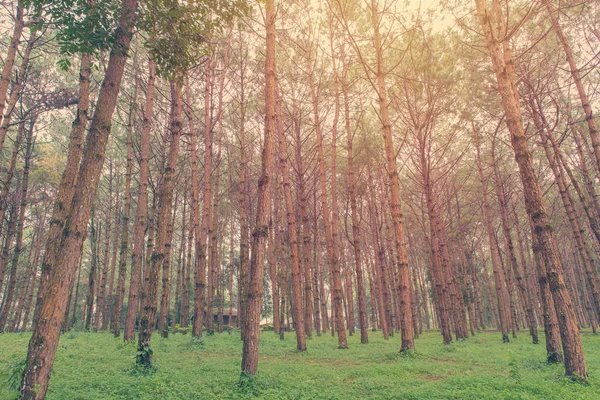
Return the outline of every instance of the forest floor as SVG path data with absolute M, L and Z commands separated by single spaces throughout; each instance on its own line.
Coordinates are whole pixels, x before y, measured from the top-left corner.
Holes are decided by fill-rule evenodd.
M 156 370 L 150 373 L 140 373 L 134 368 L 136 349 L 134 344 L 125 344 L 108 333 L 73 332 L 65 333 L 61 338 L 47 400 L 94 399 L 319 399 L 600 399 L 600 336 L 586 332 L 582 335 L 590 378 L 587 383 L 577 383 L 564 377 L 563 365 L 550 365 L 545 362 L 545 349 L 542 335 L 540 344 L 533 346 L 525 330 L 508 344 L 502 344 L 498 332 L 482 332 L 465 341 L 444 345 L 438 332 L 425 332 L 416 342 L 416 352 L 406 355 L 399 354 L 399 335 L 385 342 L 379 332 L 370 332 L 369 345 L 361 345 L 359 334 L 349 337 L 349 350 L 336 350 L 336 339 L 327 334 L 307 341 L 308 351 L 302 354 L 295 351 L 295 335 L 288 332 L 283 342 L 271 332 L 262 332 L 261 337 L 259 374 L 256 379 L 240 387 L 239 380 L 242 344 L 237 333 L 224 333 L 195 340 L 188 335 L 177 334 L 165 339 L 156 334 L 152 340 Z M 0 399 L 14 399 L 17 393 L 14 389 L 26 351 L 29 333 L 19 334 L 0 334 Z

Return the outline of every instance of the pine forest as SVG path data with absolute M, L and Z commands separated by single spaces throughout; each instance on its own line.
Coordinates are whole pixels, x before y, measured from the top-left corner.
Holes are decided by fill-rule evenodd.
M 600 160 L 600 0 L 2 0 L 0 8 L 0 399 L 600 399 Z

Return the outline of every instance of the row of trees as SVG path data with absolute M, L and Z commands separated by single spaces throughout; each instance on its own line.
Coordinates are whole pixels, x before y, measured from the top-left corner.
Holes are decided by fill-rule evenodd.
M 2 250 L 0 257 L 0 331 L 33 330 L 21 390 L 23 398 L 44 398 L 60 334 L 68 329 L 108 330 L 132 342 L 138 329 L 137 364 L 151 366 L 151 333 L 188 332 L 195 336 L 239 327 L 243 343 L 242 374 L 257 374 L 260 321 L 265 317 L 280 337 L 293 328 L 298 350 L 305 351 L 313 334 L 337 334 L 339 348 L 348 348 L 347 337 L 360 330 L 361 343 L 368 343 L 369 329 L 380 329 L 385 339 L 399 331 L 402 351 L 412 351 L 422 329 L 440 329 L 444 343 L 466 338 L 487 327 L 497 327 L 506 343 L 526 326 L 534 344 L 539 342 L 538 325 L 544 328 L 548 361 L 564 362 L 567 376 L 587 377 L 578 329 L 591 326 L 595 333 L 600 315 L 600 283 L 598 279 L 600 143 L 593 113 L 597 62 L 597 5 L 544 1 L 504 4 L 499 0 L 447 5 L 445 11 L 403 9 L 395 2 L 329 0 L 317 3 L 297 1 L 276 6 L 272 0 L 250 7 L 238 1 L 196 2 L 115 0 L 96 4 L 85 1 L 57 2 L 14 1 L 6 10 L 12 21 L 0 83 L 2 165 L 0 195 Z

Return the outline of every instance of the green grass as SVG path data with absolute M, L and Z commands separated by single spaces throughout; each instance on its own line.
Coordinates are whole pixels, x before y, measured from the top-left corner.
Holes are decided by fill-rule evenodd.
M 336 350 L 337 341 L 328 334 L 308 341 L 308 352 L 296 353 L 294 333 L 286 335 L 285 341 L 281 341 L 271 332 L 263 332 L 261 338 L 259 376 L 244 385 L 239 385 L 242 344 L 237 334 L 217 334 L 205 337 L 199 342 L 180 334 L 164 339 L 155 334 L 152 340 L 156 370 L 152 373 L 142 374 L 134 370 L 135 346 L 124 344 L 107 333 L 72 332 L 62 335 L 47 399 L 51 400 L 86 399 L 306 399 L 600 399 L 600 336 L 582 334 L 590 378 L 587 383 L 576 383 L 564 377 L 563 365 L 550 365 L 544 362 L 545 344 L 532 345 L 525 332 L 508 344 L 503 344 L 498 333 L 480 333 L 466 341 L 444 346 L 438 332 L 425 333 L 416 342 L 417 352 L 406 355 L 399 354 L 399 336 L 384 342 L 380 333 L 370 332 L 370 344 L 361 346 L 358 335 L 349 338 L 349 350 Z M 14 399 L 17 392 L 9 387 L 10 376 L 14 375 L 26 353 L 29 334 L 1 334 L 0 339 L 0 399 Z

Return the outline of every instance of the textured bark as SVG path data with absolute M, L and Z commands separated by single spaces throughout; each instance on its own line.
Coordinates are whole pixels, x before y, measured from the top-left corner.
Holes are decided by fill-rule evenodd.
M 473 127 L 477 158 L 477 163 L 479 179 L 482 186 L 482 207 L 485 219 L 485 224 L 489 242 L 494 280 L 496 293 L 496 297 L 498 302 L 498 311 L 503 342 L 509 342 L 508 332 L 510 325 L 509 295 L 505 284 L 506 280 L 504 274 L 496 241 L 492 215 L 488 199 L 486 180 L 484 175 L 480 152 L 479 132 Z
M 190 282 L 192 263 L 192 250 L 194 242 L 194 219 L 192 214 L 194 211 L 190 207 L 190 212 L 188 233 L 187 240 L 187 254 L 186 261 L 183 267 L 182 276 L 181 314 L 180 319 L 180 326 L 185 329 L 189 324 L 190 300 Z
M 552 134 L 550 130 L 547 130 L 541 115 L 530 105 L 534 123 L 540 137 L 545 153 L 554 176 L 565 211 L 566 212 L 579 255 L 581 259 L 588 283 L 591 291 L 596 315 L 600 315 L 600 283 L 598 279 L 598 274 L 593 263 L 591 251 L 583 236 L 585 232 L 581 223 L 565 178 L 557 161 L 561 152 L 552 151 L 549 138 Z
M 332 312 L 335 319 L 335 330 L 337 331 L 339 348 L 347 348 L 346 332 L 343 321 L 342 300 L 343 295 L 340 272 L 339 257 L 339 251 L 337 243 L 337 226 L 333 226 L 338 222 L 338 218 L 330 214 L 330 210 L 327 198 L 327 191 L 323 139 L 316 87 L 313 75 L 313 63 L 311 55 L 313 49 L 308 49 L 307 54 L 308 76 L 312 102 L 312 107 L 317 143 L 318 165 L 318 171 L 321 195 L 321 207 L 326 241 L 327 255 L 330 278 L 330 286 L 332 294 Z M 334 206 L 332 195 L 332 211 L 334 207 L 337 213 L 337 206 Z
M 249 229 L 246 203 L 247 189 L 246 177 L 247 163 L 245 134 L 246 114 L 245 77 L 246 67 L 244 57 L 240 57 L 239 73 L 240 85 L 240 92 L 239 99 L 240 107 L 239 111 L 240 115 L 240 128 L 238 136 L 240 151 L 239 187 L 238 200 L 238 206 L 240 233 L 239 251 L 240 251 L 239 259 L 238 298 L 239 303 L 238 312 L 238 322 L 241 329 L 241 338 L 243 339 L 245 335 L 245 325 L 247 306 L 247 295 L 249 271 L 249 248 L 248 235 Z M 243 41 L 240 39 L 240 53 L 244 54 L 243 47 Z
M 576 64 L 569 42 L 562 29 L 557 16 L 552 7 L 549 0 L 542 0 L 550 18 L 554 31 L 562 45 L 570 70 L 571 75 L 575 84 L 583 109 L 588 127 L 589 134 L 591 139 L 593 152 L 596 162 L 597 169 L 600 174 L 600 138 L 598 134 L 598 129 L 589 98 L 582 81 L 580 71 Z
M 21 182 L 15 201 L 18 205 L 18 211 L 15 238 L 15 243 L 12 256 L 10 262 L 10 278 L 5 289 L 3 301 L 3 307 L 0 313 L 0 333 L 4 332 L 8 318 L 16 287 L 17 269 L 23 245 L 23 237 L 25 217 L 26 216 L 28 187 L 32 153 L 34 145 L 34 139 L 33 135 L 35 122 L 35 117 L 30 123 L 27 134 L 24 158 L 24 164 Z
M 88 292 L 86 302 L 86 315 L 84 327 L 85 331 L 91 329 L 93 311 L 94 299 L 97 285 L 96 280 L 98 265 L 98 237 L 100 234 L 101 227 L 96 229 L 94 221 L 94 210 L 91 211 L 90 236 L 91 258 L 88 280 Z
M 130 109 L 127 133 L 127 149 L 124 203 L 121 217 L 119 255 L 118 274 L 116 294 L 112 308 L 111 321 L 110 325 L 112 333 L 116 337 L 120 337 L 121 327 L 121 321 L 124 295 L 125 293 L 125 281 L 127 269 L 127 261 L 129 246 L 129 225 L 131 205 L 131 187 L 133 160 L 133 144 L 132 139 L 133 123 L 134 105 Z
M 541 249 L 537 238 L 533 233 L 534 226 L 530 220 L 530 227 L 532 234 L 532 249 L 537 270 L 537 276 L 540 289 L 540 297 L 542 305 L 542 313 L 546 343 L 547 361 L 553 363 L 560 363 L 564 360 L 561 351 L 560 334 L 558 325 L 558 321 L 554 306 L 552 302 L 552 294 L 549 287 L 547 276 L 544 271 L 543 260 L 540 253 Z
M 37 39 L 35 30 L 30 36 L 25 49 L 23 53 L 21 65 L 16 75 L 11 92 L 6 105 L 6 110 L 4 115 L 0 114 L 2 121 L 0 124 L 0 150 L 2 149 L 6 135 L 11 125 L 11 120 L 23 89 L 28 70 L 29 60 L 34 44 Z M 0 194 L 0 221 L 3 221 L 6 208 L 6 197 L 8 194 L 9 185 L 14 169 L 14 165 L 11 161 L 8 177 Z M 1 99 L 3 107 L 4 105 L 4 99 Z M 9 61 L 8 59 L 5 63 L 5 67 Z M 20 124 L 25 124 L 23 120 Z M 24 129 L 24 127 L 18 129 Z
M 327 312 L 326 299 L 324 295 L 324 285 L 321 272 L 321 254 L 319 237 L 318 214 L 316 190 L 313 190 L 313 266 L 312 270 L 313 296 L 314 325 L 317 336 L 321 336 L 321 332 L 327 332 Z
M 558 318 L 559 326 L 565 361 L 565 371 L 567 376 L 577 376 L 583 379 L 587 378 L 586 364 L 571 297 L 565 285 L 563 266 L 559 258 L 557 243 L 536 176 L 527 142 L 520 108 L 513 60 L 507 37 L 498 35 L 504 35 L 503 17 L 499 0 L 493 0 L 491 14 L 484 0 L 476 0 L 477 12 L 485 37 L 487 49 L 496 73 L 498 88 L 502 100 L 511 141 L 524 190 L 526 208 L 533 225 L 533 232 L 540 247 L 540 253 Z M 493 26 L 500 28 L 496 32 Z
M 227 67 L 229 66 L 230 50 L 231 30 L 230 30 L 225 44 L 225 52 L 222 63 L 223 67 L 219 81 L 219 87 L 217 109 L 217 117 L 218 131 L 217 150 L 214 162 L 214 171 L 212 171 L 211 179 L 213 180 L 212 194 L 213 198 L 211 206 L 213 208 L 210 216 L 209 235 L 209 240 L 210 256 L 208 265 L 210 277 L 207 298 L 207 310 L 213 309 L 215 290 L 217 293 L 217 303 L 220 304 L 219 294 L 221 293 L 220 285 L 219 272 L 221 265 L 218 248 L 219 244 L 218 236 L 219 232 L 218 216 L 219 212 L 220 180 L 220 172 L 222 148 L 222 141 L 225 134 L 223 127 L 223 98 L 225 86 L 225 80 L 227 73 Z M 211 317 L 207 319 L 206 323 L 208 331 L 212 333 L 213 329 L 213 319 L 211 311 Z M 220 313 L 218 318 L 223 318 Z
M 42 226 L 39 231 L 37 238 L 38 242 L 34 247 L 35 248 L 33 257 L 31 259 L 32 268 L 31 285 L 25 306 L 25 313 L 23 319 L 23 323 L 21 329 L 22 331 L 26 331 L 29 323 L 29 318 L 32 308 L 35 290 L 38 279 L 38 272 L 39 264 L 43 242 L 45 239 L 45 235 L 42 234 L 42 230 L 46 226 Z M 40 224 L 42 224 L 44 220 L 40 219 Z M 44 217 L 46 216 L 44 212 Z
M 344 110 L 345 130 L 347 141 L 347 186 L 351 212 L 352 230 L 352 245 L 354 256 L 356 275 L 356 282 L 358 302 L 359 327 L 361 332 L 361 343 L 364 344 L 368 343 L 368 328 L 367 311 L 366 286 L 364 281 L 362 259 L 360 241 L 360 224 L 358 215 L 356 195 L 356 181 L 354 169 L 353 140 L 353 133 L 351 130 L 350 106 L 348 92 L 348 84 L 346 79 L 347 67 L 344 63 L 342 78 L 342 91 L 344 102 Z
M 3 119 L 8 90 L 11 82 L 12 74 L 20 41 L 25 25 L 23 18 L 24 8 L 23 0 L 18 0 L 14 19 L 13 31 L 8 49 L 4 62 L 0 79 L 0 121 Z M 0 150 L 2 150 L 6 135 L 7 130 L 0 128 Z M 1 125 L 4 125 L 3 121 Z
M 187 214 L 187 204 L 188 184 L 189 180 L 187 175 L 184 175 L 183 207 L 181 221 L 180 245 L 178 251 L 177 266 L 174 301 L 174 314 L 172 326 L 172 332 L 177 333 L 178 327 L 181 323 L 181 309 L 182 305 L 181 301 L 182 293 L 183 281 L 185 277 L 186 255 L 186 250 L 187 222 L 186 218 Z
M 442 246 L 445 246 L 441 239 L 441 233 L 443 222 L 439 213 L 439 203 L 432 184 L 431 169 L 427 155 L 425 137 L 419 136 L 420 152 L 420 166 L 424 194 L 429 224 L 429 237 L 431 253 L 431 269 L 431 280 L 434 287 L 438 314 L 438 318 L 443 339 L 444 344 L 450 344 L 452 340 L 450 321 L 450 313 L 453 309 L 450 297 L 448 280 L 444 272 L 448 270 L 450 266 L 448 260 L 442 250 Z M 457 325 L 454 319 L 455 326 Z
M 204 312 L 206 308 L 207 318 L 206 325 L 208 330 L 212 333 L 212 303 L 207 305 L 205 303 L 206 298 L 207 252 L 207 241 L 209 233 L 210 220 L 211 216 L 212 184 L 211 176 L 212 172 L 213 131 L 212 127 L 211 108 L 211 92 L 212 60 L 210 57 L 205 68 L 204 119 L 204 163 L 203 186 L 203 203 L 202 222 L 195 231 L 196 240 L 195 247 L 195 275 L 194 308 L 192 335 L 196 337 L 202 336 L 202 328 L 204 324 Z M 209 270 L 209 290 L 211 290 L 210 284 L 212 280 L 212 275 Z M 193 185 L 198 185 L 195 179 Z M 197 187 L 194 191 L 199 193 Z M 194 212 L 198 212 L 196 208 Z
M 275 111 L 276 91 L 275 56 L 275 0 L 266 0 L 266 41 L 265 64 L 265 123 L 261 173 L 258 184 L 256 222 L 252 236 L 251 258 L 249 268 L 247 300 L 247 311 L 245 317 L 245 332 L 243 338 L 242 368 L 242 377 L 256 375 L 258 370 L 258 346 L 260 329 L 259 329 L 264 267 L 265 249 L 268 236 L 269 224 L 269 214 L 271 199 L 271 183 L 272 179 L 276 115 Z
M 109 270 L 109 255 L 110 257 L 111 231 L 114 229 L 112 221 L 113 201 L 113 161 L 109 159 L 108 195 L 108 202 L 106 212 L 106 225 L 104 235 L 104 250 L 103 255 L 102 268 L 99 272 L 99 276 L 96 313 L 94 323 L 94 329 L 99 332 L 102 328 L 102 321 L 105 317 L 104 313 L 105 309 L 105 296 L 107 281 Z
M 89 130 L 70 210 L 65 225 L 54 263 L 49 266 L 50 274 L 46 287 L 45 297 L 29 343 L 28 354 L 20 389 L 23 399 L 41 399 L 45 397 L 59 337 L 60 329 L 65 312 L 67 299 L 77 268 L 90 217 L 93 200 L 95 196 L 102 168 L 107 142 L 125 65 L 137 6 L 137 0 L 123 0 L 120 16 L 115 35 L 115 46 L 111 52 Z
M 504 194 L 504 189 L 502 183 L 502 178 L 495 155 L 495 140 L 492 146 L 493 167 L 495 179 L 495 187 L 501 219 L 507 253 L 508 275 L 513 271 L 520 297 L 524 305 L 528 325 L 533 344 L 538 344 L 537 323 L 533 308 L 533 302 L 528 291 L 523 278 L 522 266 L 518 263 L 510 229 L 510 223 L 508 209 L 508 203 Z
M 290 253 L 290 258 L 292 269 L 292 310 L 297 343 L 297 350 L 302 351 L 306 351 L 306 345 L 304 316 L 302 308 L 303 303 L 302 298 L 302 279 L 300 265 L 300 255 L 298 239 L 298 231 L 296 223 L 296 218 L 292 196 L 291 183 L 287 145 L 283 128 L 280 97 L 277 86 L 275 92 L 275 101 L 276 123 L 275 132 L 278 150 L 278 165 L 282 183 L 282 188 L 286 213 L 286 218 L 288 226 Z
M 171 99 L 172 103 L 171 120 L 169 131 L 169 149 L 162 181 L 159 187 L 156 244 L 150 258 L 149 269 L 145 271 L 142 298 L 143 303 L 140 318 L 137 364 L 146 367 L 151 366 L 151 355 L 150 342 L 156 319 L 159 276 L 161 266 L 166 269 L 167 273 L 162 275 L 163 292 L 168 291 L 168 262 L 170 255 L 172 228 L 171 224 L 174 183 L 174 176 L 180 144 L 180 137 L 182 129 L 182 110 L 181 83 L 171 81 Z M 168 295 L 164 293 L 163 297 Z
M 382 125 L 386 159 L 386 165 L 389 183 L 389 202 L 395 237 L 395 249 L 397 257 L 398 285 L 398 291 L 400 298 L 401 351 L 414 350 L 413 322 L 412 318 L 410 292 L 410 276 L 407 259 L 403 217 L 401 205 L 399 178 L 396 162 L 396 152 L 393 144 L 391 124 L 388 107 L 387 90 L 385 83 L 385 75 L 383 63 L 382 42 L 379 30 L 379 15 L 375 1 L 371 0 L 371 20 L 374 37 L 373 43 L 376 56 L 376 83 L 379 106 L 379 115 Z
M 292 118 L 293 118 L 292 125 L 294 133 L 294 144 L 295 168 L 297 176 L 298 217 L 301 225 L 302 243 L 300 254 L 300 258 L 301 272 L 303 276 L 303 310 L 304 330 L 307 337 L 311 339 L 313 327 L 317 326 L 316 321 L 312 322 L 315 311 L 318 312 L 318 302 L 315 303 L 313 293 L 314 282 L 313 281 L 315 265 L 311 265 L 311 255 L 310 220 L 308 210 L 308 194 L 306 188 L 306 168 L 302 151 L 301 116 L 295 97 L 292 102 L 293 113 Z M 320 335 L 320 322 L 317 331 L 317 335 Z
M 573 138 L 576 145 L 577 152 L 580 163 L 580 169 L 584 179 L 584 183 L 589 197 L 591 198 L 596 220 L 600 219 L 600 202 L 594 186 L 594 182 L 588 169 L 581 142 L 583 140 L 587 147 L 587 143 L 584 138 L 578 127 L 571 119 L 569 112 L 567 111 L 568 122 L 572 129 L 573 133 Z M 597 242 L 600 243 L 600 231 L 598 233 L 594 230 Z
M 374 186 L 370 163 L 367 164 L 368 170 L 369 208 L 370 223 L 372 234 L 371 233 L 372 246 L 374 254 L 373 277 L 377 289 L 375 295 L 377 299 L 377 307 L 380 317 L 380 324 L 384 339 L 387 341 L 390 333 L 390 318 L 389 303 L 390 305 L 388 286 L 386 282 L 384 261 L 383 258 L 383 251 L 380 247 L 380 239 L 379 218 L 376 206 L 377 202 L 375 196 Z
M 16 109 L 17 103 L 21 96 L 25 83 L 29 69 L 30 56 L 33 49 L 34 45 L 39 37 L 37 30 L 32 30 L 29 36 L 26 47 L 23 52 L 20 67 L 15 77 L 11 90 L 11 92 L 7 100 L 5 109 L 2 117 L 2 121 L 0 125 L 0 149 L 4 148 L 3 147 L 7 132 L 11 126 L 11 120 Z
M 4 243 L 0 257 L 0 289 L 4 282 L 7 266 L 9 262 L 10 251 L 14 237 L 17 218 L 16 217 L 16 205 L 14 197 L 8 202 L 9 187 L 14 175 L 17 160 L 21 147 L 25 131 L 25 122 L 23 119 L 18 127 L 6 179 L 2 189 L 2 198 L 0 198 L 0 221 L 4 221 L 4 216 L 6 209 L 10 206 L 11 211 L 8 220 L 6 231 L 4 238 Z
M 281 223 L 279 219 L 280 201 L 280 186 L 278 181 L 273 191 L 273 208 L 271 213 L 270 226 L 270 231 L 267 249 L 268 267 L 268 271 L 271 282 L 273 309 L 273 329 L 275 334 L 280 334 L 280 316 L 281 312 L 280 308 L 281 300 L 280 291 L 281 293 L 278 264 L 281 264 L 280 254 L 280 246 L 281 242 L 279 234 L 279 227 Z
M 143 117 L 142 130 L 140 140 L 140 154 L 139 175 L 138 198 L 132 238 L 131 269 L 130 288 L 128 298 L 128 306 L 125 325 L 124 340 L 126 342 L 135 340 L 135 331 L 137 315 L 140 305 L 140 296 L 142 281 L 142 273 L 145 231 L 148 225 L 147 217 L 148 211 L 149 158 L 150 152 L 150 144 L 151 128 L 154 111 L 154 101 L 156 70 L 155 61 L 149 60 L 148 67 L 149 73 L 146 88 L 146 96 Z
M 78 267 L 78 271 L 77 280 L 75 284 L 75 294 L 73 302 L 73 313 L 72 313 L 70 325 L 74 326 L 77 321 L 77 306 L 79 298 L 79 290 L 80 286 L 81 278 L 82 265 L 83 257 L 80 256 L 79 264 Z M 67 309 L 67 315 L 69 310 L 70 309 Z
M 162 264 L 161 294 L 160 303 L 160 308 L 158 322 L 158 330 L 163 338 L 168 338 L 168 326 L 171 298 L 171 259 L 173 232 L 174 220 L 177 213 L 177 207 L 179 203 L 179 192 L 177 192 L 172 210 L 167 221 L 167 228 L 166 241 L 164 247 L 164 256 Z M 181 89 L 179 93 L 179 100 L 173 100 L 174 103 L 179 102 L 177 106 L 181 110 Z M 179 112 L 179 126 L 182 126 L 181 111 Z M 173 189 L 175 185 L 175 182 L 173 182 Z

